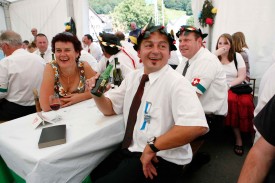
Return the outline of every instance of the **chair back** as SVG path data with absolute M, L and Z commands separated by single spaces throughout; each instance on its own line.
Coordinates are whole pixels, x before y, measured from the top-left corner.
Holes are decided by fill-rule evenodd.
M 37 112 L 41 112 L 42 110 L 40 105 L 38 92 L 36 88 L 33 88 L 33 92 L 34 98 L 36 109 Z

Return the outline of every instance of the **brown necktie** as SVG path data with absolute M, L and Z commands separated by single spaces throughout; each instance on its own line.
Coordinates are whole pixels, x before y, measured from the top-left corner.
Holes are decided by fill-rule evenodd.
M 90 53 L 90 47 L 88 50 L 88 53 Z
M 45 53 L 40 53 L 41 57 L 44 58 Z
M 183 71 L 182 75 L 185 76 L 188 68 L 189 66 L 189 60 L 187 60 L 186 64 Z
M 122 144 L 122 149 L 125 149 L 129 147 L 132 141 L 134 127 L 136 122 L 137 117 L 137 113 L 140 105 L 142 96 L 144 91 L 144 88 L 145 84 L 149 79 L 148 75 L 144 74 L 143 75 L 139 85 L 138 89 L 133 99 L 130 109 L 128 117 L 126 130 L 124 138 Z

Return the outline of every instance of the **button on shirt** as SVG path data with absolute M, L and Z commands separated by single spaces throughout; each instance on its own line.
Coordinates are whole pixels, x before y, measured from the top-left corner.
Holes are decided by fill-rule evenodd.
M 220 62 L 218 58 L 207 49 L 201 48 L 189 61 L 189 66 L 187 71 L 185 77 L 193 86 L 195 91 L 201 95 L 199 98 L 206 114 L 225 115 L 227 114 L 228 107 L 227 98 L 227 93 L 228 89 L 226 79 L 226 75 Z M 187 59 L 180 63 L 176 70 L 180 73 L 182 73 L 186 63 Z
M 157 137 L 163 134 L 169 130 L 175 125 L 186 126 L 201 126 L 208 127 L 202 107 L 196 94 L 187 80 L 169 66 L 167 65 L 159 71 L 149 74 L 149 80 L 145 85 L 144 92 L 137 115 L 137 119 L 133 134 L 133 141 L 129 148 L 130 151 L 143 152 L 145 146 L 148 139 L 153 136 Z M 143 69 L 139 69 L 129 74 L 118 88 L 114 90 L 109 90 L 106 96 L 112 101 L 113 108 L 116 113 L 119 114 L 123 113 L 125 125 L 127 120 L 130 107 L 134 96 L 136 92 L 143 74 Z M 192 150 L 189 144 L 183 146 L 167 150 L 159 151 L 157 156 L 160 156 L 168 161 L 181 165 L 189 163 L 192 158 Z M 144 120 L 144 113 L 146 102 L 151 102 L 152 104 L 149 112 L 148 113 L 151 117 L 150 122 L 144 130 L 140 130 Z

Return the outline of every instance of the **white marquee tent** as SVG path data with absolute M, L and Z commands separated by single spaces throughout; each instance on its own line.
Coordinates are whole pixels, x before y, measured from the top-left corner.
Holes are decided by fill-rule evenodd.
M 273 15 L 275 4 L 274 0 L 248 0 L 212 0 L 213 4 L 218 10 L 212 30 L 212 35 L 210 40 L 208 40 L 209 49 L 213 51 L 218 38 L 223 33 L 227 33 L 231 34 L 238 31 L 242 31 L 246 35 L 246 39 L 251 53 L 251 76 L 256 79 L 258 85 L 263 74 L 275 60 L 275 27 Z M 11 29 L 21 34 L 23 39 L 29 39 L 31 36 L 30 30 L 34 27 L 38 28 L 38 31 L 44 33 L 49 37 L 53 37 L 56 33 L 64 31 L 65 28 L 64 23 L 68 21 L 68 17 L 73 17 L 76 23 L 78 37 L 81 38 L 83 34 L 90 32 L 89 27 L 89 19 L 88 0 L 4 0 L 0 0 L 0 30 Z M 202 8 L 204 0 L 192 0 L 192 5 L 196 26 L 199 25 L 197 17 L 198 13 Z M 203 32 L 209 32 L 209 28 L 204 28 Z M 7 7 L 7 1 L 9 4 Z
M 73 17 L 76 24 L 77 31 L 77 35 L 80 39 L 84 34 L 89 33 L 89 20 L 89 16 L 88 12 L 89 8 L 87 0 L 26 0 L 0 0 L 0 20 L 1 22 L 0 26 L 0 30 L 11 29 L 21 34 L 23 40 L 29 40 L 32 36 L 30 31 L 33 27 L 37 28 L 39 32 L 46 34 L 49 39 L 58 33 L 64 31 L 65 27 L 64 23 L 69 21 L 69 17 Z

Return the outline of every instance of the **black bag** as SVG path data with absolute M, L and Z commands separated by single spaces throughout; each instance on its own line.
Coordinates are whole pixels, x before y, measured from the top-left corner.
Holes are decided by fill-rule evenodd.
M 241 83 L 243 84 L 236 85 L 231 87 L 230 89 L 233 93 L 240 94 L 251 94 L 252 92 L 252 88 L 250 87 L 251 83 Z
M 252 84 L 250 83 L 243 82 L 243 83 L 233 86 L 230 89 L 231 91 L 236 94 L 251 94 L 253 90 L 250 86 Z M 238 65 L 236 57 L 236 53 L 234 53 L 234 62 L 237 72 L 238 70 L 237 64 Z

